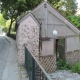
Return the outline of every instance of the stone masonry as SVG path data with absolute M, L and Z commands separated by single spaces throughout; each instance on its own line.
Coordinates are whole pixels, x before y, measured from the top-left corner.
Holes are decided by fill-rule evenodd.
M 25 50 L 24 48 L 25 48 L 26 45 L 27 49 L 28 47 L 29 52 L 35 55 L 36 56 L 38 56 L 39 50 L 39 25 L 37 25 L 35 21 L 29 16 L 26 20 L 19 24 L 21 25 L 18 26 L 17 33 L 17 40 L 18 54 L 18 61 L 19 65 L 20 65 L 24 64 L 25 60 L 25 52 L 24 54 Z M 23 45 L 25 44 L 25 46 Z M 26 25 L 26 23 L 27 23 L 27 24 Z

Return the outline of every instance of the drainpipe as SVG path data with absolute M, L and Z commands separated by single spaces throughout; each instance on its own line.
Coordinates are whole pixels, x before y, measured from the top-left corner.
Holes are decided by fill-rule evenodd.
M 45 10 L 44 14 L 45 12 L 45 37 L 49 37 L 48 36 L 47 32 L 48 34 L 47 26 L 47 3 L 44 4 L 44 10 L 45 8 L 44 12 Z M 44 1 L 47 2 L 47 1 L 48 0 Z

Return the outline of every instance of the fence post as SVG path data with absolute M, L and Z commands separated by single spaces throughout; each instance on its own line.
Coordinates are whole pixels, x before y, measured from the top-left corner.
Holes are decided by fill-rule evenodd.
M 29 80 L 52 80 L 48 74 L 47 74 L 43 68 L 34 58 L 30 53 L 26 47 L 25 48 L 25 64 L 29 78 Z M 38 68 L 38 69 L 37 70 L 37 68 Z
M 32 77 L 33 79 L 31 80 L 35 80 L 35 62 L 33 58 L 32 60 L 32 65 L 33 63 L 32 70 Z

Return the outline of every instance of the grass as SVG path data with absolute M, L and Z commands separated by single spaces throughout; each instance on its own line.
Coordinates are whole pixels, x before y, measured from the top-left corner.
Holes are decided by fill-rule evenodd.
M 71 68 L 71 72 L 78 73 L 80 74 L 80 63 L 78 62 L 77 62 L 73 64 Z
M 71 72 L 80 74 L 80 63 L 78 62 L 76 62 L 72 65 L 67 64 L 65 60 L 59 59 L 57 62 L 57 69 L 62 70 L 70 70 Z

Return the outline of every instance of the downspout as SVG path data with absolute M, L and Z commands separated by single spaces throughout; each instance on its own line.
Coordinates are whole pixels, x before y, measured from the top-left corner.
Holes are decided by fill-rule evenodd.
M 44 12 L 45 10 L 44 14 L 45 12 L 45 37 L 48 37 L 48 33 L 47 26 L 47 3 L 44 4 L 44 10 L 45 8 Z M 47 2 L 47 1 L 48 0 L 44 1 Z

